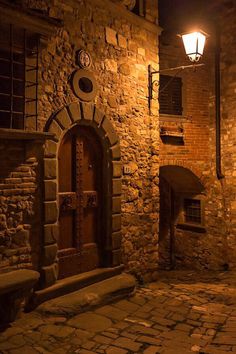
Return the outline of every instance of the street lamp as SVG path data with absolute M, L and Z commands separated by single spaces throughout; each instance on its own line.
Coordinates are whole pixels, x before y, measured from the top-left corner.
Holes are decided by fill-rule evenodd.
M 207 37 L 206 33 L 200 30 L 189 33 L 185 33 L 180 35 L 183 41 L 185 51 L 190 60 L 190 61 L 194 63 L 199 61 L 203 54 L 205 43 Z

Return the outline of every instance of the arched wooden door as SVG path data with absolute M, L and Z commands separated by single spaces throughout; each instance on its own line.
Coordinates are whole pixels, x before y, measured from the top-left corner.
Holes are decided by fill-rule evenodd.
M 61 143 L 58 157 L 59 171 L 59 203 L 60 207 L 59 222 L 58 258 L 59 260 L 59 279 L 95 269 L 100 266 L 101 242 L 101 199 L 102 193 L 101 189 L 102 183 L 102 150 L 97 137 L 89 127 L 75 127 L 66 133 Z

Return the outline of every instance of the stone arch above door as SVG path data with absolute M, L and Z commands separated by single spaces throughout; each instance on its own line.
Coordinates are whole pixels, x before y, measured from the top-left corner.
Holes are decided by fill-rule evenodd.
M 78 102 L 73 102 L 55 113 L 48 121 L 44 130 L 54 134 L 54 138 L 46 142 L 44 153 L 44 236 L 42 244 L 43 251 L 41 274 L 41 281 L 42 287 L 47 287 L 55 283 L 58 277 L 57 250 L 58 226 L 59 207 L 58 204 L 58 176 L 57 155 L 61 140 L 66 132 L 76 125 L 90 126 L 99 137 L 102 146 L 106 154 L 106 158 L 108 170 L 108 186 L 106 198 L 107 203 L 106 208 L 107 212 L 106 217 L 107 221 L 106 226 L 106 243 L 105 250 L 107 261 L 106 263 L 108 267 L 115 267 L 120 265 L 121 259 L 120 255 L 121 235 L 121 190 L 122 186 L 121 181 L 122 172 L 119 139 L 111 122 L 94 104 Z

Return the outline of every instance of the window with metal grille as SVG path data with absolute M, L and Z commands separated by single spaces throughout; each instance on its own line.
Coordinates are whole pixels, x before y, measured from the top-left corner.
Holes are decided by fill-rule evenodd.
M 139 16 L 142 16 L 142 18 L 145 14 L 144 4 L 144 0 L 136 0 L 135 6 L 132 11 L 134 13 Z
M 201 224 L 202 220 L 201 213 L 201 202 L 200 200 L 192 199 L 184 199 L 184 212 L 185 222 L 188 223 Z
M 11 24 L 1 24 L 0 27 L 0 128 L 24 129 L 31 130 L 37 130 L 37 102 L 38 80 L 38 37 L 34 34 L 21 28 L 15 26 Z
M 159 98 L 159 104 L 160 106 L 159 110 L 160 114 L 181 115 L 182 115 L 182 82 L 181 78 L 177 77 L 173 77 L 166 75 L 160 75 Z

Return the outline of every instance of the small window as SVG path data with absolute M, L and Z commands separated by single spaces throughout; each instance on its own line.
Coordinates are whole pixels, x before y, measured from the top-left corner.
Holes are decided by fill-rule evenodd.
M 139 16 L 142 16 L 142 18 L 145 14 L 144 5 L 144 0 L 136 0 L 135 6 L 132 11 L 134 13 Z
M 160 109 L 159 110 L 160 114 L 178 115 L 182 115 L 182 79 L 178 77 L 173 77 L 166 75 L 160 75 L 160 79 L 159 98 Z
M 0 27 L 0 128 L 25 129 L 26 127 L 32 130 L 37 130 L 37 96 L 38 74 L 38 37 L 24 29 L 8 24 L 1 24 Z
M 202 223 L 201 210 L 201 202 L 200 200 L 192 199 L 184 199 L 184 218 L 185 223 L 201 224 Z

